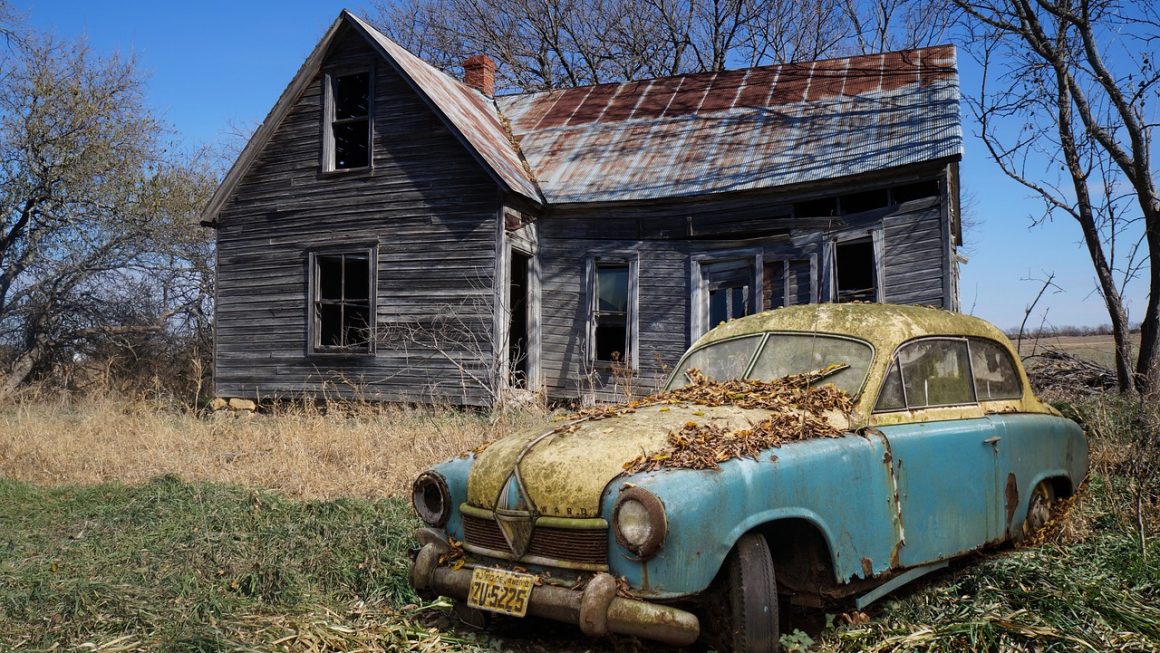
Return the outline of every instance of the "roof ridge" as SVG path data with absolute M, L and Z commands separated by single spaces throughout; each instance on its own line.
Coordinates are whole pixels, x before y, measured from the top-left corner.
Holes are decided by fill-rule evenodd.
M 949 47 L 954 48 L 954 43 L 942 43 L 924 46 L 869 53 L 828 57 L 819 59 L 790 61 L 786 62 L 713 71 L 694 71 L 654 77 L 647 77 L 625 80 L 539 90 L 499 94 L 495 95 L 496 100 L 522 97 L 583 89 L 591 89 L 599 87 L 620 85 L 635 82 L 648 82 L 706 75 L 718 75 L 724 73 L 735 73 L 777 68 L 795 65 L 805 65 L 844 60 L 868 58 Z

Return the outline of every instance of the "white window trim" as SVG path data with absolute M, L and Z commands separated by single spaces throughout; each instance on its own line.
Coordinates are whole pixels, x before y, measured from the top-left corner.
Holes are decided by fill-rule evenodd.
M 756 314 L 767 309 L 764 293 L 763 262 L 764 252 L 763 248 L 745 248 L 701 253 L 691 256 L 690 277 L 691 299 L 689 329 L 690 343 L 694 342 L 709 330 L 708 317 L 705 308 L 708 302 L 708 293 L 706 280 L 702 271 L 702 267 L 710 264 L 735 260 L 750 260 L 753 264 L 754 294 L 755 292 L 754 306 Z
M 340 174 L 372 170 L 374 165 L 375 115 L 375 64 L 371 62 L 366 65 L 333 68 L 325 71 L 322 77 L 322 131 L 321 170 L 325 173 Z M 335 78 L 360 73 L 368 73 L 368 141 L 367 145 L 368 157 L 368 165 L 354 168 L 335 168 L 335 145 L 332 124 L 335 118 L 334 97 Z
M 589 255 L 586 260 L 585 273 L 585 285 L 587 297 L 586 343 L 586 362 L 589 369 L 599 369 L 611 367 L 609 361 L 597 361 L 596 356 L 596 320 L 598 297 L 598 290 L 596 286 L 596 276 L 597 264 L 628 265 L 628 310 L 626 318 L 627 344 L 629 369 L 635 372 L 640 370 L 639 357 L 639 255 L 635 252 L 613 252 Z

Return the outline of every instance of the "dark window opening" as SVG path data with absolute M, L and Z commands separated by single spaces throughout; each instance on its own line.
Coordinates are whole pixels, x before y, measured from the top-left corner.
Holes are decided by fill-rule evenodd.
M 369 352 L 373 329 L 373 316 L 371 308 L 371 257 L 364 253 L 354 254 L 327 254 L 314 256 L 314 349 L 323 351 Z
M 868 211 L 885 207 L 889 205 L 889 192 L 885 189 L 879 189 L 844 195 L 841 198 L 841 209 L 843 214 L 856 213 Z
M 509 296 L 509 383 L 514 387 L 527 387 L 528 375 L 528 344 L 529 340 L 528 315 L 530 286 L 529 281 L 530 257 L 514 250 L 511 254 Z
M 879 301 L 876 283 L 876 270 L 872 240 L 861 240 L 836 245 L 835 266 L 836 264 L 837 298 L 838 303 L 858 301 L 873 302 Z
M 769 309 L 779 308 L 787 305 L 786 280 L 786 272 L 787 262 L 783 261 L 770 262 L 764 266 L 763 277 L 764 291 Z
M 625 264 L 609 264 L 599 263 L 596 268 L 595 355 L 595 360 L 605 362 L 628 362 L 630 348 L 628 322 L 629 292 L 629 266 Z
M 350 169 L 370 166 L 370 76 L 368 72 L 359 73 L 334 77 L 331 90 L 333 118 L 330 126 L 333 146 L 332 163 L 334 169 Z
M 795 203 L 794 208 L 795 217 L 822 217 L 835 216 L 839 214 L 836 198 L 832 197 L 827 197 L 818 199 Z
M 891 190 L 894 203 L 899 204 L 914 200 L 933 197 L 937 197 L 940 193 L 939 182 L 936 180 L 925 181 L 902 185 L 895 187 Z
M 754 265 L 752 260 L 735 260 L 702 264 L 702 276 L 704 280 L 708 303 L 707 310 L 708 322 L 707 326 L 710 330 L 722 323 L 748 315 L 756 312 L 756 297 L 753 291 L 754 279 Z

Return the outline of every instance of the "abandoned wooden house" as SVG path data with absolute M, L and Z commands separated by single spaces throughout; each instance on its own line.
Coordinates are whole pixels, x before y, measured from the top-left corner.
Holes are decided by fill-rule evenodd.
M 962 143 L 955 52 L 951 46 L 494 97 L 494 64 L 484 55 L 464 61 L 465 79 L 458 81 L 417 58 L 345 10 L 323 37 L 228 173 L 201 218 L 217 230 L 216 391 L 222 397 L 260 398 L 332 391 L 388 400 L 491 404 L 512 388 L 530 388 L 557 399 L 608 399 L 632 385 L 637 393 L 655 387 L 686 348 L 712 325 L 741 316 L 796 303 L 858 301 L 916 303 L 956 309 L 960 235 L 957 168 Z

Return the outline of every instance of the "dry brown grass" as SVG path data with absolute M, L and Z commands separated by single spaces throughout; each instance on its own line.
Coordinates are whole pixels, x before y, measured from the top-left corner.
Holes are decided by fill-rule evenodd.
M 450 409 L 360 405 L 329 414 L 310 405 L 283 407 L 271 414 L 250 416 L 220 415 L 204 417 L 148 402 L 125 402 L 106 398 L 41 399 L 0 406 L 0 475 L 41 485 L 90 484 L 111 481 L 138 483 L 169 473 L 190 481 L 212 481 L 278 490 L 292 497 L 309 498 L 407 496 L 414 477 L 428 466 L 519 428 L 532 428 L 548 422 L 549 414 L 533 410 L 494 416 Z

